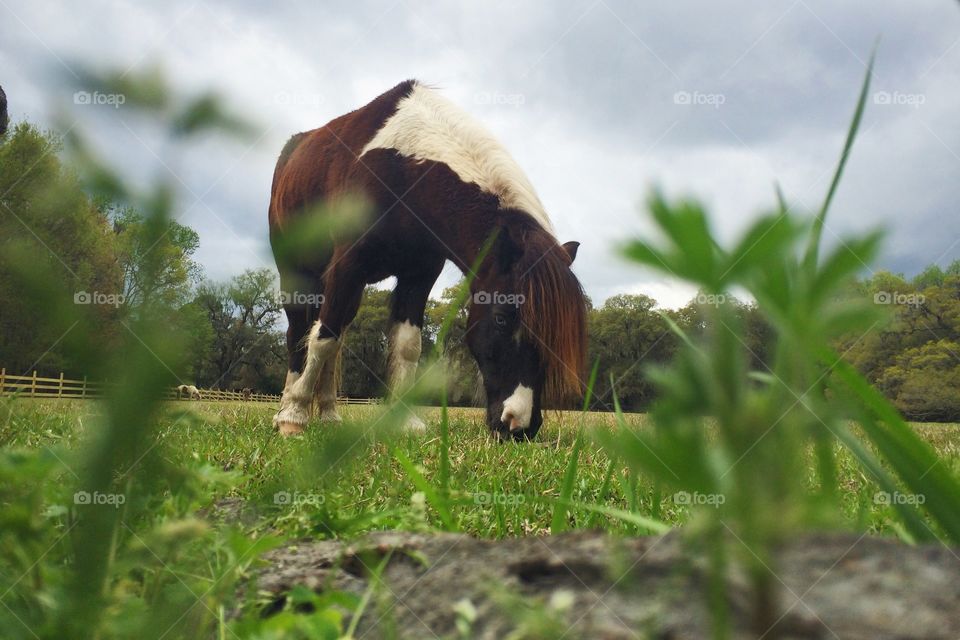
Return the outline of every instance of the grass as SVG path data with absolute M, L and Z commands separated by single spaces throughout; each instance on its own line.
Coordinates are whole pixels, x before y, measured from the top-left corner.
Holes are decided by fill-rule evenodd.
M 441 465 L 439 428 L 421 436 L 377 434 L 380 407 L 343 406 L 344 426 L 312 424 L 305 438 L 280 439 L 270 428 L 273 405 L 237 402 L 170 403 L 158 425 L 159 456 L 173 466 L 185 466 L 209 477 L 213 490 L 201 501 L 206 508 L 226 498 L 242 498 L 252 516 L 244 521 L 248 530 L 291 538 L 303 536 L 352 537 L 370 530 L 391 528 L 453 530 L 488 538 L 546 534 L 554 528 L 555 500 L 560 497 L 574 445 L 582 430 L 585 436 L 565 511 L 564 528 L 598 528 L 617 534 L 643 534 L 652 532 L 616 516 L 595 512 L 590 505 L 629 511 L 676 527 L 688 522 L 691 508 L 660 492 L 647 477 L 632 475 L 589 437 L 593 431 L 614 429 L 614 414 L 566 412 L 549 414 L 537 443 L 500 445 L 489 437 L 479 409 L 450 408 L 449 479 L 450 495 L 449 520 L 425 501 L 415 476 L 426 482 L 427 491 L 439 487 Z M 85 437 L 100 418 L 98 404 L 90 401 L 22 399 L 7 402 L 8 417 L 0 427 L 0 441 L 6 449 L 50 450 L 61 463 L 57 474 L 70 481 L 70 465 L 81 456 Z M 896 535 L 895 518 L 889 507 L 876 498 L 877 487 L 866 479 L 856 460 L 845 448 L 836 447 L 842 510 L 850 526 L 885 535 Z M 960 471 L 960 424 L 918 424 L 913 427 L 954 473 Z M 624 417 L 631 427 L 645 429 L 646 415 L 630 413 Z M 420 413 L 434 425 L 439 422 L 440 409 L 424 408 Z M 817 482 L 812 454 L 807 465 L 811 488 Z M 413 464 L 413 474 L 400 460 Z M 214 474 L 226 474 L 217 484 Z

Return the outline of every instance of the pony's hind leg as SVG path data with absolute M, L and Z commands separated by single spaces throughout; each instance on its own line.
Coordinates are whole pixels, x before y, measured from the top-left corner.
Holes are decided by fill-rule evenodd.
M 299 408 L 300 403 L 293 400 L 299 389 L 293 390 L 296 384 L 304 373 L 308 347 L 308 335 L 312 326 L 316 323 L 320 312 L 319 301 L 323 299 L 316 293 L 309 297 L 302 293 L 304 289 L 314 289 L 318 287 L 306 287 L 309 280 L 303 273 L 293 275 L 281 270 L 281 291 L 285 298 L 284 309 L 288 322 L 286 337 L 286 344 L 288 356 L 288 368 L 279 410 L 273 420 L 274 426 L 284 432 L 292 428 L 282 426 L 284 415 L 293 418 L 293 423 L 305 425 L 310 416 L 309 401 L 303 410 Z
M 307 352 L 301 374 L 289 378 L 282 397 L 280 408 L 274 418 L 274 424 L 282 435 L 294 435 L 302 432 L 310 418 L 314 390 L 321 372 L 328 361 L 335 360 L 339 342 L 335 337 L 321 337 L 322 322 L 317 320 L 310 331 L 307 340 Z
M 336 388 L 334 376 L 336 359 L 340 348 L 340 338 L 343 328 L 353 319 L 359 306 L 363 289 L 363 282 L 343 269 L 330 269 L 325 278 L 326 297 L 320 311 L 320 319 L 313 324 L 308 335 L 304 362 L 302 372 L 295 380 L 289 381 L 282 398 L 280 408 L 273 422 L 283 436 L 301 433 L 308 421 L 315 388 L 322 381 L 319 400 L 322 415 L 326 414 L 327 419 L 332 419 L 330 408 L 335 415 Z
M 336 406 L 337 394 L 336 368 L 339 358 L 340 346 L 338 342 L 338 349 L 334 354 L 325 364 L 319 375 L 319 380 L 317 392 L 317 403 L 320 413 L 320 422 L 342 422 Z

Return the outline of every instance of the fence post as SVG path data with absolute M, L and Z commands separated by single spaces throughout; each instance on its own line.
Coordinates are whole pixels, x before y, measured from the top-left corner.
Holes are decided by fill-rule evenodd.
M 61 371 L 59 378 L 58 392 L 57 397 L 60 398 L 62 397 L 63 388 L 64 384 L 64 373 Z
M 4 368 L 0 369 L 0 396 L 4 395 L 5 391 L 5 374 L 6 370 L 4 366 Z
M 81 398 L 85 400 L 87 388 L 87 376 L 84 376 L 81 391 Z
M 35 397 L 36 393 L 37 381 L 37 373 L 35 369 L 32 375 L 32 379 L 31 392 L 30 397 Z

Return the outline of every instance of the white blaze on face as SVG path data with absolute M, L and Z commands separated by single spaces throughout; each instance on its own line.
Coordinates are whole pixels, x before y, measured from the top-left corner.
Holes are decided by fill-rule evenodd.
M 520 384 L 514 391 L 511 396 L 504 401 L 503 413 L 501 415 L 501 422 L 508 424 L 511 431 L 523 429 L 529 426 L 532 418 L 533 402 L 533 389 Z
M 461 180 L 479 185 L 480 189 L 497 197 L 502 208 L 516 208 L 529 214 L 547 231 L 554 235 L 552 223 L 527 176 L 498 140 L 473 117 L 432 89 L 418 83 L 413 86 L 410 94 L 398 101 L 396 110 L 361 152 L 361 156 L 373 148 L 394 149 L 404 156 L 446 164 Z

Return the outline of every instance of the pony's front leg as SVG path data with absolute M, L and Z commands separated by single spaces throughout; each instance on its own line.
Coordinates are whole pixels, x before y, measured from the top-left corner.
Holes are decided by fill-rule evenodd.
M 391 397 L 398 400 L 414 383 L 422 346 L 421 331 L 420 327 L 408 321 L 399 322 L 395 321 L 389 332 L 388 343 L 388 381 Z M 404 426 L 408 429 L 414 431 L 422 431 L 426 429 L 426 424 L 410 409 Z
M 274 425 L 282 435 L 293 435 L 302 433 L 311 416 L 311 408 L 314 389 L 319 378 L 327 367 L 333 369 L 340 344 L 339 339 L 324 335 L 321 331 L 322 323 L 318 320 L 311 329 L 308 340 L 308 349 L 303 371 L 299 376 L 295 374 L 289 375 L 281 400 L 280 408 L 273 419 Z
M 414 275 L 406 274 L 398 278 L 397 285 L 392 295 L 391 314 L 391 325 L 388 338 L 388 383 L 392 399 L 401 399 L 415 382 L 422 346 L 421 329 L 424 323 L 424 311 L 429 294 L 444 265 L 444 259 L 438 256 L 433 259 L 426 258 L 423 269 Z M 424 422 L 408 406 L 408 414 L 406 420 L 406 428 L 413 431 L 422 431 L 426 429 Z

